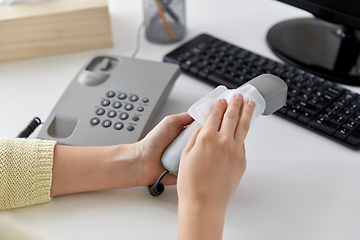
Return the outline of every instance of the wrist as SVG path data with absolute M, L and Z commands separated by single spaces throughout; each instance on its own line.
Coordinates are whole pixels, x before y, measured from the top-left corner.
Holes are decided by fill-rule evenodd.
M 53 175 L 51 191 L 51 196 L 55 196 L 80 192 L 93 191 L 137 186 L 137 176 L 140 176 L 135 172 L 139 171 L 136 153 L 132 151 L 133 144 L 124 145 L 101 147 L 81 147 L 57 145 L 55 148 L 53 166 Z
M 193 199 L 187 199 L 185 200 L 180 197 L 179 196 L 178 205 L 179 210 L 182 209 L 186 211 L 191 211 L 200 213 L 204 214 L 208 214 L 212 216 L 220 217 L 225 216 L 225 213 L 228 205 L 222 202 L 220 203 L 213 201 L 201 201 Z
M 209 204 L 201 202 L 194 201 L 194 202 L 187 201 L 183 201 L 179 198 L 179 227 L 178 240 L 184 239 L 188 240 L 195 239 L 222 239 L 223 230 L 225 218 L 226 206 L 221 206 L 213 204 Z
M 122 144 L 120 145 L 112 146 L 108 147 L 109 153 L 107 172 L 104 177 L 106 177 L 108 182 L 108 186 L 110 189 L 119 188 L 127 188 L 132 187 L 141 186 L 142 172 L 141 163 L 139 155 L 137 149 L 136 144 Z

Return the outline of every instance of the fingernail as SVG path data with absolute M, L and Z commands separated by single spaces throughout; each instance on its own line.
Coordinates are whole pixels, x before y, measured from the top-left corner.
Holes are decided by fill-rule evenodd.
M 235 94 L 234 98 L 235 97 L 237 99 L 242 100 L 243 98 L 244 97 L 240 94 Z
M 220 101 L 222 104 L 226 104 L 228 102 L 224 99 L 220 99 Z
M 250 100 L 247 102 L 249 106 L 254 107 L 255 106 L 255 102 L 251 100 Z

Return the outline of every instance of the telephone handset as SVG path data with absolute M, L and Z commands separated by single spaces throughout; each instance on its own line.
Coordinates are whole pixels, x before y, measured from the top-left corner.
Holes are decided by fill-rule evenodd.
M 148 133 L 161 107 L 167 98 L 177 77 L 181 74 L 179 67 L 174 64 L 162 63 L 104 54 L 96 54 L 83 66 L 62 95 L 50 114 L 37 137 L 43 139 L 55 140 L 58 144 L 84 146 L 102 146 L 136 142 Z

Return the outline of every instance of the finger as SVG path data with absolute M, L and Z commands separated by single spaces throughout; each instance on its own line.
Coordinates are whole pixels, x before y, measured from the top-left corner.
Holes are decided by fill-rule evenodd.
M 220 128 L 223 117 L 224 114 L 227 107 L 227 103 L 225 99 L 220 99 L 220 100 L 216 102 L 209 114 L 205 122 L 203 127 L 206 129 L 210 129 L 212 131 L 218 131 Z
M 235 133 L 235 139 L 240 141 L 243 142 L 244 142 L 245 139 L 249 129 L 251 120 L 255 107 L 255 102 L 251 100 L 247 100 L 249 101 L 246 101 L 243 107 L 240 118 L 238 122 L 237 127 Z
M 177 121 L 179 121 L 179 126 L 186 126 L 192 123 L 194 120 L 187 112 L 183 112 L 185 113 L 182 113 L 174 115 L 175 116 Z
M 202 128 L 203 127 L 198 127 L 200 128 L 195 129 L 191 135 L 183 151 L 183 152 L 187 153 L 188 152 L 192 149 L 195 144 L 197 138 Z
M 220 130 L 220 132 L 223 132 L 228 134 L 232 137 L 234 137 L 235 133 L 236 126 L 237 126 L 243 102 L 243 96 L 240 94 L 235 94 L 231 100 L 226 110 L 223 120 Z
M 185 127 L 195 120 L 186 112 L 184 113 L 177 114 L 173 115 L 170 115 L 166 117 L 154 128 L 154 132 L 161 133 L 161 134 L 165 132 L 166 132 L 167 142 L 170 142 L 174 140 L 185 128 Z
M 186 112 L 178 114 L 176 114 L 167 116 L 164 120 L 166 123 L 167 124 L 172 127 L 182 131 L 185 127 L 186 126 L 192 123 L 195 120 Z

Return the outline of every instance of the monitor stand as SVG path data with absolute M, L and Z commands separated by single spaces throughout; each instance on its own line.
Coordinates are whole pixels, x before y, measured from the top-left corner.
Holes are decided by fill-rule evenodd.
M 360 31 L 351 28 L 347 28 L 329 23 L 315 18 L 305 18 L 303 19 L 295 19 L 282 22 L 272 27 L 267 34 L 267 40 L 268 44 L 274 53 L 281 59 L 290 64 L 322 77 L 328 80 L 350 85 L 360 86 Z

